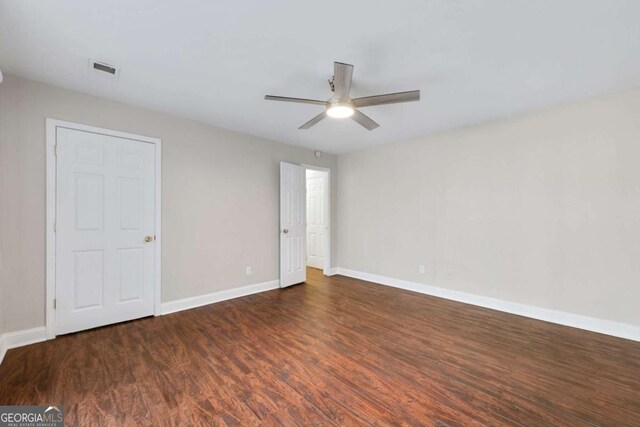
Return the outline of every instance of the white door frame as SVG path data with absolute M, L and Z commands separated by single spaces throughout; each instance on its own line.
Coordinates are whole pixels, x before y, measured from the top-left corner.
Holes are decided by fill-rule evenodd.
M 325 195 L 325 215 L 327 223 L 326 241 L 324 253 L 324 265 L 323 274 L 327 276 L 331 276 L 331 169 L 314 165 L 302 164 L 301 166 L 306 169 L 315 170 L 323 172 L 326 172 Z
M 56 198 L 57 194 L 56 177 L 56 131 L 58 127 L 116 137 L 154 144 L 155 148 L 155 268 L 154 305 L 154 316 L 160 315 L 161 291 L 161 160 L 161 139 L 111 130 L 82 124 L 47 118 L 46 123 L 46 279 L 45 316 L 47 339 L 55 339 L 55 313 L 54 302 L 56 294 L 56 286 L 55 282 L 56 272 L 56 234 L 54 228 L 56 217 Z

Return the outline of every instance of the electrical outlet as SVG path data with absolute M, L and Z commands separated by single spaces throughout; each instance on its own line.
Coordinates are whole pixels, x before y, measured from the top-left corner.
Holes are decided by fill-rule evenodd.
M 425 267 L 424 265 L 420 265 L 419 268 L 419 272 L 420 274 L 424 274 L 425 272 Z
M 251 266 L 247 266 L 246 269 L 246 275 L 248 276 L 252 275 L 252 268 Z

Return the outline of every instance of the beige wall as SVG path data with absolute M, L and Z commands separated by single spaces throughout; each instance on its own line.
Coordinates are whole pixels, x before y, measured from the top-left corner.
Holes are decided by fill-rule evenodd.
M 74 92 L 5 74 L 5 81 L 0 86 L 0 244 L 1 309 L 5 332 L 44 326 L 45 266 L 45 118 L 49 117 L 154 137 L 162 138 L 162 212 L 163 228 L 162 302 L 169 301 L 271 280 L 278 279 L 278 233 L 279 161 L 305 163 L 331 168 L 333 182 L 332 223 L 336 224 L 335 206 L 336 158 L 330 154 L 316 160 L 313 151 L 209 126 L 199 123 Z M 254 275 L 246 277 L 244 268 L 250 264 Z M 335 248 L 335 227 L 332 239 Z
M 533 114 L 340 156 L 315 159 L 312 151 L 217 128 L 7 75 L 0 87 L 0 333 L 44 326 L 45 222 L 45 117 L 50 117 L 139 134 L 163 138 L 163 302 L 275 279 L 278 275 L 278 161 L 306 163 L 332 168 L 332 265 L 537 306 L 638 325 L 640 321 L 640 182 L 640 90 L 602 97 Z M 253 266 L 253 276 L 245 276 L 246 265 Z M 426 265 L 426 274 L 418 274 L 419 264 Z M 337 167 L 340 180 L 336 199 Z
M 640 93 L 640 89 L 551 109 L 523 117 L 495 122 L 340 156 L 338 162 L 340 177 L 338 192 L 338 265 L 344 268 L 441 287 L 504 300 L 632 324 L 640 324 Z M 426 265 L 426 274 L 419 274 L 419 264 Z

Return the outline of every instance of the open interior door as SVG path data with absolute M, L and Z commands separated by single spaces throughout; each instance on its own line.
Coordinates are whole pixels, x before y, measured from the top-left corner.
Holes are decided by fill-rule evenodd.
M 280 169 L 280 288 L 306 281 L 306 182 L 305 169 L 298 165 L 281 162 Z

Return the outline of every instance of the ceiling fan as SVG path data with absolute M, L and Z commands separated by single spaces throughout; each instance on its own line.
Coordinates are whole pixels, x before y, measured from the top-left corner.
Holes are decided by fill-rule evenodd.
M 265 100 L 290 102 L 320 105 L 325 107 L 325 111 L 316 116 L 297 129 L 304 130 L 310 128 L 328 116 L 334 118 L 345 118 L 350 117 L 368 130 L 373 130 L 380 125 L 357 109 L 359 108 L 387 104 L 420 101 L 420 91 L 418 90 L 386 94 L 350 99 L 350 92 L 354 65 L 334 61 L 334 77 L 328 81 L 334 96 L 325 101 L 319 100 L 266 95 Z

